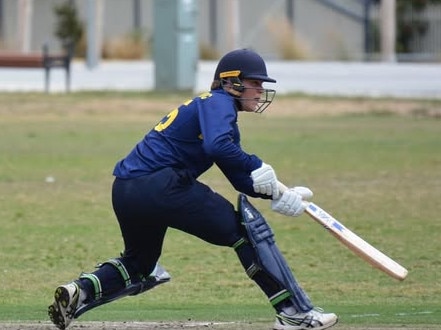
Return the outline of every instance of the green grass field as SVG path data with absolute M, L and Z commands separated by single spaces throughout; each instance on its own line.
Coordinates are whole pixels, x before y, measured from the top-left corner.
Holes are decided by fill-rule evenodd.
M 317 305 L 340 315 L 340 325 L 400 327 L 407 325 L 431 326 L 441 324 L 441 256 L 441 102 L 432 101 L 324 99 L 294 96 L 279 98 L 284 110 L 278 112 L 277 101 L 263 115 L 241 114 L 242 147 L 273 165 L 282 181 L 288 185 L 307 185 L 315 192 L 314 201 L 366 240 L 409 269 L 408 278 L 401 283 L 373 268 L 353 254 L 306 215 L 296 218 L 287 218 L 272 212 L 267 201 L 252 200 L 273 226 L 279 247 L 284 253 L 297 278 Z M 0 94 L 0 202 L 2 279 L 0 283 L 0 321 L 47 321 L 46 310 L 56 286 L 77 277 L 81 271 L 91 271 L 96 263 L 118 255 L 123 246 L 110 201 L 113 167 L 160 117 L 186 99 L 186 95 L 164 95 L 157 97 L 147 93 L 82 93 L 66 95 L 20 94 Z M 141 321 L 150 320 L 178 321 L 183 320 L 266 322 L 271 326 L 274 315 L 264 296 L 243 272 L 233 250 L 213 246 L 171 229 L 166 239 L 161 262 L 172 275 L 172 281 L 146 294 L 121 300 L 87 313 L 81 320 Z M 237 195 L 217 169 L 213 168 L 200 179 L 234 202 Z M 351 108 L 343 113 L 332 113 L 333 108 Z

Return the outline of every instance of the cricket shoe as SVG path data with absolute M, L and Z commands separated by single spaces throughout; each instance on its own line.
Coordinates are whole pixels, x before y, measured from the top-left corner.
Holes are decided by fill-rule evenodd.
M 157 263 L 154 269 L 150 275 L 149 276 L 149 277 L 159 284 L 169 281 L 171 278 L 170 274 L 158 263 Z
M 57 287 L 54 294 L 54 300 L 53 304 L 48 307 L 48 314 L 51 320 L 59 329 L 63 330 L 67 328 L 73 319 L 76 310 L 83 305 L 86 295 L 76 282 L 73 282 L 68 284 Z
M 320 330 L 329 328 L 336 324 L 338 320 L 338 318 L 335 314 L 331 313 L 324 313 L 322 309 L 316 308 L 308 312 L 302 313 L 298 313 L 291 315 L 281 312 L 276 315 L 276 320 L 273 329 L 276 330 L 310 330 L 308 329 Z

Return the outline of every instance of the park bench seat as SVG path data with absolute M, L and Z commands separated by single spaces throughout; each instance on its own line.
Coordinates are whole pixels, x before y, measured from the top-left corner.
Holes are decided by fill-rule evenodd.
M 25 53 L 6 51 L 0 51 L 0 67 L 29 68 L 43 68 L 45 71 L 45 91 L 49 93 L 50 73 L 51 68 L 62 68 L 65 70 L 66 78 L 66 91 L 69 92 L 70 88 L 70 70 L 71 54 L 49 54 L 48 48 L 45 44 L 41 53 L 35 52 L 29 53 Z

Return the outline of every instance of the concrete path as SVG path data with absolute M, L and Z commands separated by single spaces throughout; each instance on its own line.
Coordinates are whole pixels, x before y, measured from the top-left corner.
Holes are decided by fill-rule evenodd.
M 292 93 L 301 93 L 319 95 L 424 98 L 430 98 L 441 99 L 441 63 L 426 64 L 406 63 L 371 63 L 337 62 L 295 62 L 269 61 L 267 64 L 268 74 L 277 80 L 277 84 L 267 84 L 267 87 L 274 87 L 279 94 Z M 150 61 L 114 61 L 102 62 L 95 70 L 89 70 L 84 63 L 75 61 L 72 66 L 71 91 L 114 90 L 150 91 L 155 89 L 154 64 Z M 15 92 L 44 91 L 44 69 L 30 69 L 0 68 L 0 91 Z M 194 92 L 206 91 L 210 86 L 216 62 L 206 61 L 201 61 L 198 66 L 194 86 Z M 65 88 L 65 78 L 63 69 L 52 69 L 50 92 L 63 92 Z

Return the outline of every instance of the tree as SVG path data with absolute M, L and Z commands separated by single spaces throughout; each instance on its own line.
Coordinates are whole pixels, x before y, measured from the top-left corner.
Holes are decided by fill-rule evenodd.
M 54 11 L 57 17 L 57 20 L 55 30 L 55 36 L 60 39 L 62 45 L 70 51 L 74 50 L 75 46 L 82 37 L 84 31 L 82 22 L 78 19 L 78 13 L 75 5 L 73 1 L 70 0 L 54 7 Z

